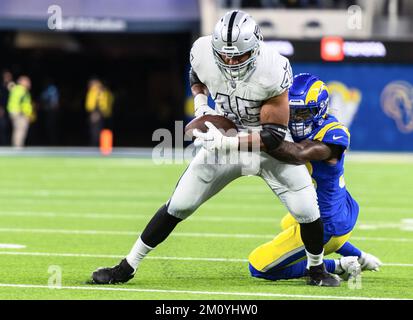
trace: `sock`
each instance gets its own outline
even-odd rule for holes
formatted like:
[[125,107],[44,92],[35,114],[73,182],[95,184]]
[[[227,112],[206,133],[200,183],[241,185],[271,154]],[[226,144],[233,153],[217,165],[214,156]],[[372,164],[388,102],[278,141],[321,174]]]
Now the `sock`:
[[336,251],[339,254],[343,256],[354,256],[361,257],[361,251],[350,243],[351,242],[346,242],[340,249]]
[[302,240],[304,244],[307,257],[307,266],[308,270],[311,266],[316,266],[322,264],[324,255],[323,242],[324,233],[322,220],[320,218],[310,223],[300,223],[300,231]]
[[307,260],[307,269],[308,269],[312,266],[317,266],[323,263],[324,251],[324,250],[319,254],[312,254],[306,250]]
[[132,248],[126,259],[128,263],[135,271],[136,272],[138,266],[141,261],[153,248],[148,246],[142,241],[141,237],[139,237]]
[[323,249],[323,239],[324,235],[323,224],[321,218],[320,218],[310,223],[300,223],[300,232],[301,238],[303,242],[307,253],[314,255],[318,255],[322,253]]
[[165,205],[160,208],[147,225],[141,235],[141,238],[144,243],[150,247],[154,248],[166,239],[176,226],[182,219],[177,218],[168,213],[167,209],[169,208]]
[[135,272],[139,264],[148,253],[152,250],[160,243],[164,241],[173,230],[176,226],[182,220],[175,217],[171,215],[167,212],[167,205],[165,205],[160,208],[147,225],[141,235],[136,242],[127,257],[127,262],[134,268]]

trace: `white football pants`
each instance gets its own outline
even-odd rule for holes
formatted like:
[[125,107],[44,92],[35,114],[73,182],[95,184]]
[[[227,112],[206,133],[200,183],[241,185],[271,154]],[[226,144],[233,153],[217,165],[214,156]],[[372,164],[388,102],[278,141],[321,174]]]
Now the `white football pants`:
[[299,223],[309,223],[317,220],[320,216],[317,200],[317,196],[310,176],[307,169],[304,165],[293,165],[284,163],[263,152],[252,153],[244,152],[238,152],[238,161],[234,161],[234,154],[230,160],[228,155],[218,155],[214,152],[201,148],[189,165],[178,182],[174,192],[168,203],[168,213],[180,219],[184,219],[191,215],[198,207],[221,190],[232,181],[242,176],[249,175],[255,175],[261,177]]

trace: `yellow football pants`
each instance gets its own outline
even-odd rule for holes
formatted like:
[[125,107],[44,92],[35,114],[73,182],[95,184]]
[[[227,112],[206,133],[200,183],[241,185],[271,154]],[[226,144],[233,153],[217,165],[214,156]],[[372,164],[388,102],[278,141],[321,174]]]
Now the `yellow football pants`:
[[[300,235],[300,225],[289,212],[282,220],[281,223],[282,232],[277,235],[273,240],[264,244],[253,250],[249,257],[250,264],[258,271],[265,272],[281,264],[291,257],[305,248]],[[350,237],[351,232],[341,236],[332,236],[324,246],[324,254],[327,255],[336,251],[339,250]],[[283,265],[283,267],[297,263],[297,262],[306,258],[305,252],[301,257],[293,261],[289,261],[287,265]]]

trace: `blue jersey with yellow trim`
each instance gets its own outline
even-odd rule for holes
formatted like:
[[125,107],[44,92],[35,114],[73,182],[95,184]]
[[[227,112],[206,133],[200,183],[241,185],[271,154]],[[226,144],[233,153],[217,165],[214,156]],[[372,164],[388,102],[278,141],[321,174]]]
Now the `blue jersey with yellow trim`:
[[359,207],[357,203],[346,189],[344,177],[344,167],[345,151],[349,147],[350,139],[350,134],[347,128],[340,123],[334,116],[328,115],[324,121],[307,139],[319,141],[328,144],[340,145],[345,150],[336,164],[331,164],[324,161],[312,161],[306,165],[313,179],[317,194],[321,217],[323,221],[325,232],[334,235],[343,235],[349,232],[353,229],[357,219],[359,211]]

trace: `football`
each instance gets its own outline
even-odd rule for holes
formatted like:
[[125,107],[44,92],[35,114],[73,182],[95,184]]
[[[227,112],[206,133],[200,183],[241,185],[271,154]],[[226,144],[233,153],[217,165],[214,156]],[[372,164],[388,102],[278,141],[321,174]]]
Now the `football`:
[[193,139],[193,130],[196,129],[200,130],[202,132],[207,132],[208,130],[205,124],[206,121],[210,122],[216,127],[221,130],[222,133],[226,136],[235,136],[238,131],[237,127],[234,122],[230,120],[223,116],[217,115],[205,115],[194,119],[185,126],[185,135]]

